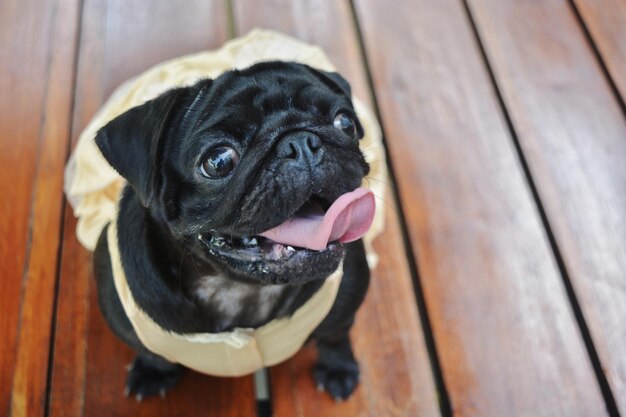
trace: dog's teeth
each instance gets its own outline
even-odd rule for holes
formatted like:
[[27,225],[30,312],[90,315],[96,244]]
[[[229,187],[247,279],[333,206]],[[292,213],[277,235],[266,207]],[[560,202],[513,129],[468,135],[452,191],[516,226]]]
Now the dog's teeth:
[[252,238],[248,237],[243,237],[242,240],[243,244],[249,246],[253,246],[258,244],[257,239],[253,237]]
[[271,260],[279,260],[286,252],[285,246],[279,243],[272,243],[271,247],[267,253],[266,252],[266,257]]
[[292,252],[296,251],[295,250],[292,246],[288,246],[286,247],[287,251]]

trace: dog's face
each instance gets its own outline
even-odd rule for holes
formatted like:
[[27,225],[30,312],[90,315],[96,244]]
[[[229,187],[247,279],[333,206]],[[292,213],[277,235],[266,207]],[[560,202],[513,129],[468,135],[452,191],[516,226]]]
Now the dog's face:
[[278,229],[292,218],[307,219],[316,211],[323,214],[339,197],[358,188],[369,169],[358,146],[363,132],[352,105],[349,84],[336,73],[321,72],[300,64],[279,62],[260,63],[244,70],[227,72],[214,80],[204,80],[190,87],[175,89],[127,112],[112,121],[99,132],[96,141],[106,159],[131,185],[158,223],[193,251],[234,276],[265,283],[300,283],[325,277],[337,268],[344,252],[342,243],[332,241],[314,249],[277,242],[261,235],[265,231]]

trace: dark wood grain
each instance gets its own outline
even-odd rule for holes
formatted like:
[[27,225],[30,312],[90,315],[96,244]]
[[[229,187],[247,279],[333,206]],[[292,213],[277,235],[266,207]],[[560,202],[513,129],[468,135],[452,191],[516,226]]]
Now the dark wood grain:
[[573,0],[592,38],[613,81],[621,94],[622,100],[626,100],[626,3],[622,0]]
[[[500,87],[546,211],[601,362],[621,413],[626,414],[626,324],[626,121],[568,4],[564,2],[519,3],[509,0],[471,0],[470,4]],[[619,51],[611,51],[611,56],[619,60]],[[620,6],[612,7],[613,13],[620,14]]]
[[[75,239],[75,220],[68,206],[65,214],[66,222],[63,242],[49,415],[54,416],[105,416],[124,415],[177,416],[200,415],[225,416],[250,416],[256,413],[252,378],[213,378],[189,372],[185,376],[182,383],[163,400],[159,398],[146,400],[140,404],[133,399],[123,397],[125,377],[124,366],[134,358],[131,350],[115,337],[102,318],[98,308],[94,283],[91,270],[91,256]],[[73,122],[73,137],[74,141],[106,98],[119,83],[161,61],[188,53],[219,46],[226,38],[226,21],[225,4],[220,1],[192,1],[183,7],[177,3],[164,0],[145,3],[138,2],[86,0],[84,6],[77,78],[76,109]]]
[[449,0],[393,1],[357,0],[356,4],[363,30],[366,48],[398,183],[401,200],[419,271],[444,378],[454,414],[461,416],[547,415],[556,416],[600,416],[606,414],[605,406],[564,289],[562,281],[485,67],[461,2]]
[[[380,265],[373,271],[369,293],[357,316],[356,324],[351,334],[357,358],[360,362],[362,373],[361,384],[352,398],[338,405],[327,395],[316,392],[311,372],[317,353],[312,347],[305,349],[289,361],[271,369],[272,400],[275,416],[407,416],[412,415],[429,416],[440,415],[430,366],[401,237],[396,209],[391,190],[387,190],[385,231],[377,240],[375,248],[381,259]],[[242,34],[254,27],[262,27],[278,30],[322,47],[341,73],[349,79],[355,95],[369,103],[370,95],[348,3],[332,1],[274,1],[257,2],[235,1],[234,6],[236,26]]]
[[3,2],[0,8],[0,34],[1,54],[0,87],[3,92],[0,98],[0,188],[5,196],[1,199],[0,234],[1,318],[0,331],[3,336],[0,351],[0,415],[43,416],[45,409],[52,314],[54,301],[61,214],[63,199],[62,190],[63,168],[68,144],[76,37],[78,25],[78,1],[53,2]]
[[[30,251],[29,221],[37,154],[45,96],[46,80],[48,70],[45,57],[48,46],[47,36],[52,24],[52,4],[34,2],[24,3],[17,0],[2,2],[0,6],[0,63],[1,67],[0,90],[0,133],[0,189],[6,192],[11,191],[11,195],[0,199],[0,270],[0,300],[1,304],[0,327],[3,337],[0,347],[0,414],[8,414],[10,409],[13,375],[17,353],[21,295],[25,280],[26,254]],[[21,43],[11,42],[14,37],[21,38]]]
[[[52,360],[52,369],[48,415],[53,417],[74,416],[83,416],[85,392],[88,383],[86,371],[87,332],[88,326],[87,317],[90,307],[96,309],[95,305],[90,305],[89,291],[93,291],[93,283],[91,259],[90,253],[83,248],[77,240],[75,234],[76,221],[70,208],[66,206],[64,215],[65,219],[62,246],[62,256],[59,283],[53,356]],[[121,366],[113,361],[110,366]],[[120,386],[116,386],[112,389],[119,391]],[[110,332],[107,328],[102,331]]]

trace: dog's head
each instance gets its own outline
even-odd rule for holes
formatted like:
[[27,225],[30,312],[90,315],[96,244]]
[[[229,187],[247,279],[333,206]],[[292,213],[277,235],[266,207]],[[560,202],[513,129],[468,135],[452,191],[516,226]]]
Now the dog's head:
[[344,252],[343,243],[360,237],[371,223],[374,208],[372,194],[359,187],[369,168],[359,148],[363,130],[356,116],[348,83],[338,74],[319,71],[302,64],[268,61],[245,69],[226,72],[214,80],[203,80],[192,86],[172,90],[119,116],[99,131],[96,141],[107,161],[127,180],[150,213],[175,239],[179,239],[231,275],[266,283],[300,283],[325,277],[337,268]]

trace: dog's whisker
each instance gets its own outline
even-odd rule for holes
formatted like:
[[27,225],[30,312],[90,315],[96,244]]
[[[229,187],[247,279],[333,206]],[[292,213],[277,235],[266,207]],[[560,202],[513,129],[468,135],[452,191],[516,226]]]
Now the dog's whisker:
[[389,180],[388,179],[373,177],[366,177],[364,180],[364,181],[369,182],[375,182],[386,186],[387,185],[389,184]]

